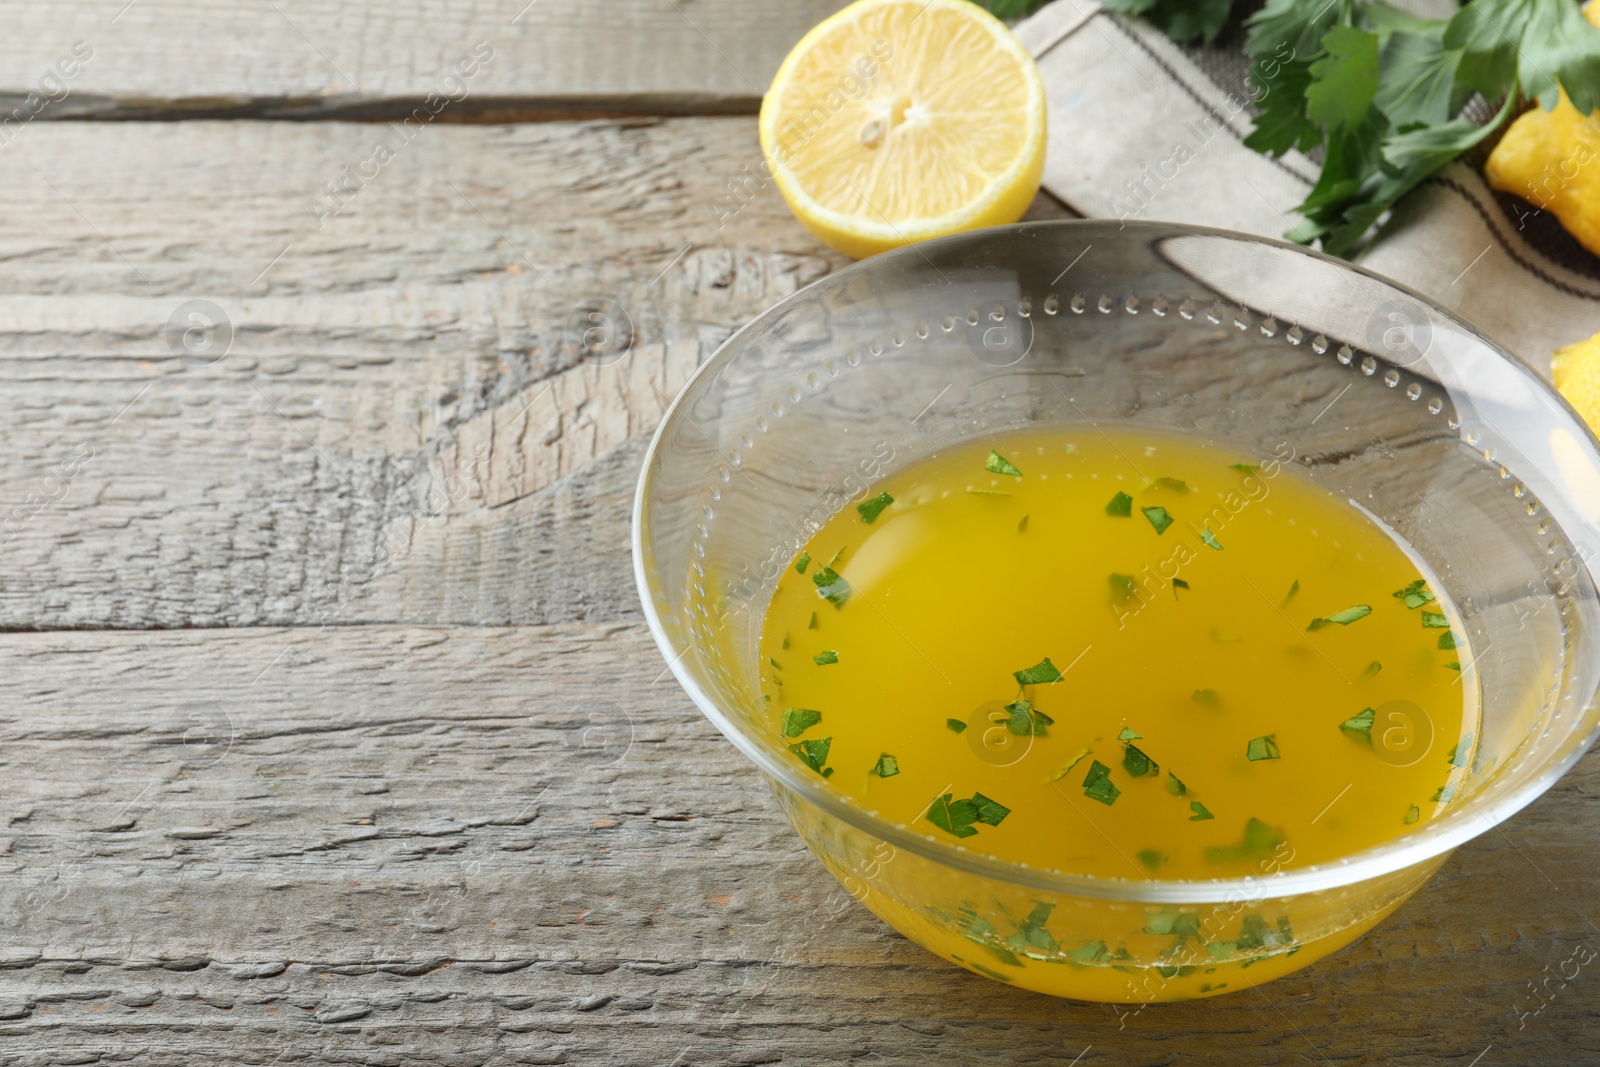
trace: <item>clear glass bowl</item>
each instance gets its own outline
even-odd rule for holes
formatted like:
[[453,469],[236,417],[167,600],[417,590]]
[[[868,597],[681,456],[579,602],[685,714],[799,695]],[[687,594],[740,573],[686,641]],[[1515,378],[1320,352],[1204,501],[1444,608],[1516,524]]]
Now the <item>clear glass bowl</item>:
[[[655,435],[640,482],[634,511],[634,565],[648,623],[674,673],[703,712],[766,776],[789,818],[821,862],[867,907],[928,950],[992,978],[1055,995],[1116,1002],[1172,1000],[1243,988],[1299,968],[1349,943],[1399,906],[1462,844],[1531,803],[1576,761],[1596,736],[1600,657],[1594,561],[1600,538],[1600,456],[1592,433],[1536,373],[1463,321],[1389,281],[1299,247],[1245,235],[1165,224],[1076,221],[1013,226],[940,239],[875,257],[821,280],[769,310],[732,337],[694,376]],[[757,671],[761,622],[779,572],[828,516],[862,499],[876,477],[970,436],[1105,419],[1190,432],[1256,454],[1290,456],[1304,474],[1379,516],[1429,564],[1462,614],[1474,655],[1462,680],[1479,691],[1482,755],[1446,810],[1408,835],[1332,863],[1225,881],[1143,881],[1097,878],[1003,862],[888,820],[834,792],[788,753],[764,712]]]

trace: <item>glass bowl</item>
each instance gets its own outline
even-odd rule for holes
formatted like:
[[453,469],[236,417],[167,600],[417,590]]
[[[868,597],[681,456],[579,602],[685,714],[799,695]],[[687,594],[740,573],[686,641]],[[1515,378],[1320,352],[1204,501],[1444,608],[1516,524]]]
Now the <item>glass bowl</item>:
[[[1416,891],[1458,846],[1533,802],[1596,738],[1600,654],[1594,564],[1600,517],[1600,453],[1592,433],[1535,372],[1462,320],[1387,280],[1304,248],[1251,236],[1173,224],[1072,221],[1007,226],[910,246],[849,267],[784,300],[732,336],[691,379],[654,437],[639,484],[634,513],[634,564],[647,621],[674,674],[703,712],[760,770],[808,847],[863,905],[931,952],[996,980],[1059,996],[1134,1004],[1234,991],[1303,967],[1358,938]],[[1430,566],[1461,613],[1473,652],[1461,674],[1481,705],[1480,756],[1443,812],[1405,836],[1330,863],[1222,880],[1154,881],[1092,877],[1004,862],[889,820],[837,793],[790,755],[763,709],[758,669],[761,622],[779,573],[828,517],[868,495],[874,479],[965,438],[1088,420],[1179,430],[1285,462],[1382,519]]]

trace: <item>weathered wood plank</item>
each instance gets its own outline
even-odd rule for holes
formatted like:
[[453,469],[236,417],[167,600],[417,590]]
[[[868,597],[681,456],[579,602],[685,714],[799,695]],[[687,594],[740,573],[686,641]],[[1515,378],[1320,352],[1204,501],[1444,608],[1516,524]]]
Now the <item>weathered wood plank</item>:
[[[684,379],[730,332],[776,300],[844,262],[804,232],[769,185],[728,190],[759,158],[752,119],[686,119],[427,129],[325,219],[312,209],[322,183],[371,151],[380,128],[342,123],[35,124],[0,159],[13,210],[0,219],[0,384],[9,399],[6,461],[0,465],[0,627],[246,625],[378,621],[539,622],[635,614],[626,557],[628,506],[641,444]],[[212,300],[231,321],[234,339],[226,356],[175,354],[165,326],[193,299]],[[632,347],[585,351],[581,336],[601,310]],[[1044,198],[1035,215],[1062,214]]]
[[677,1064],[795,1062],[1068,1064],[1092,1045],[1080,1063],[1466,1063],[1493,1044],[1487,1063],[1600,1064],[1600,986],[1590,968],[1546,994],[1541,1015],[1530,992],[1582,943],[1600,944],[1585,914],[1599,887],[1600,836],[1587,816],[1600,792],[1600,760],[1591,757],[1534,808],[1464,849],[1395,919],[1343,954],[1261,991],[1132,1014],[1016,993],[933,960],[855,905],[802,850],[754,773],[685,701],[638,625],[575,624],[552,627],[348,627],[128,633],[11,633],[0,638],[0,768],[5,778],[0,914],[9,920],[0,959],[0,1057],[9,1063],[466,1063]]
[[0,6],[7,32],[0,44],[0,117],[17,110],[23,121],[67,118],[326,117],[403,119],[424,106],[435,121],[514,120],[566,112],[753,113],[783,57],[810,27],[843,5],[842,0],[455,0],[370,7],[329,0],[277,0],[244,4],[228,0],[68,0],[43,6],[13,1]]

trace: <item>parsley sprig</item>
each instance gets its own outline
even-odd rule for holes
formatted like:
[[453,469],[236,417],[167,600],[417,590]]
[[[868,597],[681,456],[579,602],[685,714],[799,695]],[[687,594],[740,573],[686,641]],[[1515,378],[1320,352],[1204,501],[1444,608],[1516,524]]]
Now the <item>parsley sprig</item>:
[[[1304,221],[1286,236],[1303,243],[1318,241],[1329,254],[1346,255],[1403,195],[1499,128],[1522,102],[1536,99],[1547,110],[1556,106],[1559,85],[1582,115],[1600,106],[1600,30],[1589,24],[1573,0],[1471,0],[1449,19],[1419,19],[1378,0],[1270,0],[1246,21],[1254,100],[1260,109],[1246,145],[1276,158],[1292,150],[1323,149],[1320,179],[1298,209]],[[1178,41],[1216,36],[1234,5],[1226,0],[1104,0],[1107,10],[1146,16]],[[1463,107],[1476,93],[1498,109],[1483,126],[1461,116]]]

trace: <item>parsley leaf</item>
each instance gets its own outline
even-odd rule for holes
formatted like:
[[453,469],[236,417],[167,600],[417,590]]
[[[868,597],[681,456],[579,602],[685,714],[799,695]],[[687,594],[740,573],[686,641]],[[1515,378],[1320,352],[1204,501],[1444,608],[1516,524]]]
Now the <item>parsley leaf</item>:
[[1448,629],[1450,624],[1447,617],[1441,613],[1422,611],[1420,617],[1423,628]]
[[1138,739],[1142,739],[1142,735],[1130,728],[1124,726],[1119,733],[1117,739],[1123,741]]
[[1294,597],[1298,592],[1301,584],[1296,579],[1293,580],[1288,592],[1280,606],[1286,606]]
[[1204,804],[1198,801],[1190,801],[1190,808],[1194,812],[1189,821],[1198,821],[1211,820],[1216,817],[1206,808]]
[[821,566],[812,576],[818,595],[837,608],[841,608],[849,598],[852,591],[848,582],[828,566]]
[[884,779],[898,775],[900,772],[897,759],[892,754],[882,753],[869,773]]
[[796,561],[794,567],[795,571],[800,574],[804,574],[811,561],[810,553],[803,553]]
[[1366,617],[1372,613],[1372,608],[1368,605],[1357,605],[1342,610],[1333,614],[1312,620],[1306,629],[1315,631],[1331,624],[1347,625]]
[[1123,762],[1124,771],[1132,778],[1157,775],[1160,767],[1138,748],[1130,743],[1125,743]]
[[1026,514],[1018,521],[1017,530],[1019,534],[1025,533],[1028,526],[1030,516]]
[[1223,546],[1218,541],[1210,529],[1207,527],[1202,530],[1201,539],[1206,545],[1216,550],[1223,550]]
[[797,756],[810,768],[827,778],[829,771],[825,769],[832,737],[818,740],[803,741],[789,746],[789,750]]
[[1190,583],[1181,578],[1174,578],[1172,582],[1174,589],[1174,593],[1175,601],[1177,598],[1177,589],[1190,590]]
[[1214,689],[1195,689],[1191,697],[1196,703],[1209,708],[1215,708],[1220,706],[1220,697]]
[[1136,858],[1145,866],[1152,871],[1156,870],[1165,857],[1162,853],[1152,849],[1144,849],[1136,853]]
[[894,498],[886,491],[857,506],[857,510],[865,524],[872,524],[881,513],[885,509],[894,502]]
[[1452,631],[1447,631],[1440,635],[1436,646],[1440,650],[1452,650],[1458,648],[1458,640]]
[[792,738],[800,736],[804,731],[822,721],[822,714],[815,710],[800,708],[789,708],[784,711],[782,718],[782,728],[784,736]]
[[1024,686],[1058,682],[1062,677],[1061,673],[1051,662],[1049,657],[1045,657],[1041,662],[1031,667],[1013,672],[1013,676],[1019,685]]
[[1131,600],[1137,597],[1137,588],[1134,577],[1128,575],[1113,573],[1109,577],[1110,586],[1114,597],[1120,600]]
[[1435,596],[1425,588],[1425,579],[1419,578],[1404,588],[1392,594],[1395,598],[1402,600],[1407,609],[1416,609],[1435,600]]
[[1351,26],[1335,26],[1323,36],[1321,44],[1324,55],[1310,64],[1312,81],[1305,94],[1305,113],[1308,120],[1316,125],[1337,131],[1357,127],[1367,114],[1376,93],[1379,68],[1379,40],[1377,35]]
[[1376,715],[1375,709],[1367,708],[1356,715],[1342,722],[1339,727],[1341,731],[1363,737],[1370,742]]
[[1368,666],[1365,670],[1364,675],[1367,679],[1374,677],[1383,670],[1381,662],[1374,660]]
[[818,617],[816,612],[812,612],[810,616],[810,620],[808,624],[808,629],[814,630],[818,628]]
[[1407,825],[1411,825],[1419,821],[1421,813],[1419,806],[1412,804],[1408,809],[1403,819],[1403,824]]
[[1434,802],[1448,802],[1453,798],[1456,787],[1452,784],[1447,784],[1440,787],[1436,792],[1431,799]]
[[1168,792],[1174,796],[1181,796],[1187,794],[1187,789],[1185,784],[1173,774],[1169,771],[1166,778],[1165,786]]
[[959,735],[967,728],[967,723],[961,719],[953,718],[947,718],[946,722],[947,728]]
[[1247,743],[1247,757],[1250,761],[1273,760],[1280,758],[1279,748],[1275,740],[1275,734],[1271,734],[1252,739]]
[[934,801],[930,807],[926,816],[929,822],[958,838],[974,837],[978,832],[973,825],[977,818],[977,808],[971,800],[954,800],[951,793],[945,793]]
[[1189,492],[1189,488],[1185,481],[1169,477],[1158,477],[1153,481],[1152,486],[1183,493]]
[[1231,469],[1247,474],[1252,474],[1257,472],[1261,469],[1258,465],[1245,463],[1238,463],[1229,465]]
[[1094,759],[1083,783],[1085,796],[1109,806],[1113,805],[1121,792],[1110,780],[1110,768]]
[[1130,495],[1119,491],[1104,508],[1107,515],[1117,517],[1130,517],[1133,499]]
[[1141,511],[1159,535],[1172,525],[1173,521],[1164,507],[1142,507]]
[[996,451],[991,450],[985,464],[986,470],[997,474],[1019,476],[1023,473],[1012,463]]
[[1447,758],[1449,764],[1456,767],[1463,767],[1467,766],[1474,737],[1474,733],[1470,732],[1463,736],[1456,746],[1452,748]]
[[1005,719],[1006,728],[1010,733],[1021,736],[1047,736],[1048,732],[1046,726],[1053,725],[1054,720],[1044,713],[1037,710],[1030,701],[1020,699],[1004,706],[1009,718]]
[[813,656],[813,663],[818,666],[836,664],[839,662],[838,653],[833,650],[825,650]]
[[990,826],[999,826],[1004,819],[1010,814],[1010,809],[980,793],[974,792],[970,802],[974,807],[977,821]]

